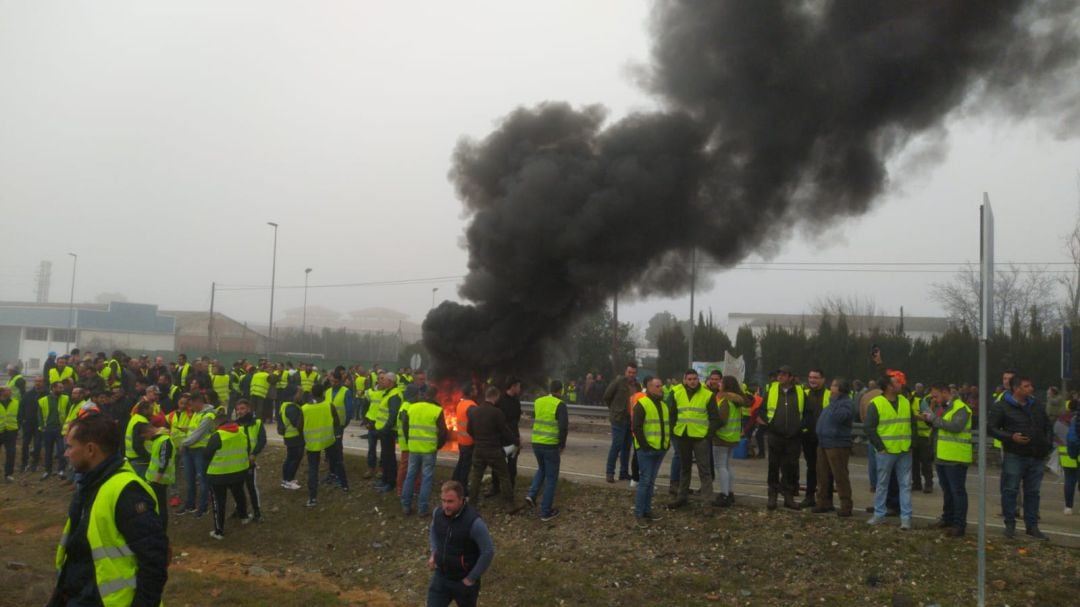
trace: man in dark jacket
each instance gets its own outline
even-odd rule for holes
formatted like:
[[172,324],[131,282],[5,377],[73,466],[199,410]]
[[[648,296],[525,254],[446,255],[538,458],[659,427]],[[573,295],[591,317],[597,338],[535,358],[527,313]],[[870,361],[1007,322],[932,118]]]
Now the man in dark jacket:
[[837,378],[831,383],[829,406],[821,410],[817,420],[815,430],[817,445],[816,462],[817,498],[812,513],[825,513],[833,510],[832,496],[828,489],[831,483],[835,483],[840,503],[840,510],[836,513],[841,517],[850,517],[852,513],[852,494],[848,471],[848,466],[852,445],[852,426],[855,416],[855,405],[849,397],[851,386],[849,380]]
[[47,391],[44,378],[39,376],[34,379],[34,388],[25,391],[21,400],[18,418],[20,429],[22,433],[21,446],[21,464],[23,472],[36,472],[40,460],[41,440],[41,433],[39,429],[38,418],[40,409],[38,403],[40,398],[47,396]]
[[476,606],[481,586],[481,577],[491,564],[495,554],[492,539],[485,523],[471,506],[465,503],[464,488],[458,481],[447,481],[442,485],[441,504],[433,513],[429,539],[431,553],[427,565],[434,573],[428,590],[427,605],[446,607],[452,600],[460,607],[471,607]]
[[[817,422],[825,406],[829,402],[828,397],[830,389],[826,384],[823,370],[814,367],[807,374],[807,388],[805,392],[805,398],[803,416],[804,426],[801,438],[803,456],[806,461],[806,496],[800,504],[801,508],[809,508],[816,505],[815,496],[818,484],[817,479],[817,470],[818,438],[816,432]],[[829,491],[830,484],[825,484],[826,491]],[[831,491],[829,498],[831,502]]]
[[784,495],[784,507],[798,510],[799,506],[794,500],[794,494],[797,488],[799,457],[802,448],[801,433],[803,426],[802,416],[804,407],[805,394],[801,386],[797,384],[791,367],[784,365],[778,370],[777,381],[769,384],[764,396],[763,406],[759,407],[757,423],[766,428],[768,449],[768,497],[767,508],[773,510],[777,508],[778,493]]
[[631,446],[630,413],[630,396],[642,391],[636,379],[637,371],[637,363],[632,361],[627,364],[624,375],[611,383],[604,392],[603,401],[609,410],[609,418],[611,426],[611,442],[606,465],[606,480],[610,483],[615,482],[615,463],[619,459],[619,480],[629,480],[630,450]]
[[1045,461],[1053,448],[1052,429],[1043,404],[1036,401],[1034,395],[1035,388],[1030,378],[1018,375],[1011,378],[1011,390],[991,406],[988,428],[992,438],[998,439],[1003,444],[1004,458],[1002,466],[1002,507],[1005,519],[1005,535],[1010,538],[1015,536],[1015,524],[1016,502],[1021,482],[1023,483],[1023,514],[1027,535],[1043,540],[1049,540],[1038,528],[1041,483]]
[[[495,405],[504,413],[507,425],[514,438],[513,444],[520,446],[520,420],[522,413],[520,398],[523,387],[522,380],[512,376],[507,379],[505,388]],[[507,468],[507,475],[510,481],[511,493],[516,483],[517,469],[517,463],[519,451],[515,449],[506,454]],[[499,478],[493,480],[492,490],[488,497],[498,494],[501,489]]]
[[479,501],[481,483],[485,469],[490,466],[492,472],[493,480],[506,503],[513,504],[513,490],[507,467],[504,446],[519,445],[518,439],[512,432],[507,423],[505,413],[494,404],[500,397],[500,391],[492,385],[486,389],[484,401],[468,410],[468,425],[470,434],[474,440],[474,448],[469,480],[470,502],[475,504]]
[[[122,452],[122,431],[110,417],[98,413],[90,413],[71,422],[68,434],[66,455],[75,471],[81,475],[69,509],[65,540],[62,545],[59,576],[48,607],[70,605],[100,605],[107,595],[112,604],[159,605],[167,578],[168,542],[158,512],[166,504],[156,504],[154,496],[125,461]],[[94,566],[94,553],[103,549],[120,550],[119,541],[129,554],[109,559],[115,563],[133,559],[134,571],[132,585],[126,584],[103,596]],[[89,516],[94,505],[99,498],[114,503],[113,507],[102,509],[110,515],[120,537],[109,538],[110,533],[99,518]],[[92,546],[88,534],[92,530],[102,545]]]

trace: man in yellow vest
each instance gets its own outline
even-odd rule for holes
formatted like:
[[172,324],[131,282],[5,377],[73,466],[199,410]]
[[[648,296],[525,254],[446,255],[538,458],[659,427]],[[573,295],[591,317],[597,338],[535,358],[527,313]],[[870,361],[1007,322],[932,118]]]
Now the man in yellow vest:
[[540,507],[540,519],[546,523],[559,515],[559,510],[553,507],[554,498],[559,475],[562,453],[565,448],[568,431],[568,415],[566,405],[562,398],[562,381],[555,380],[550,383],[550,393],[537,399],[534,404],[534,420],[531,439],[534,453],[537,461],[537,469],[525,499],[528,506],[535,506],[535,501],[542,485],[544,489]]
[[247,433],[236,423],[231,421],[226,411],[223,409],[216,412],[214,419],[217,429],[209,439],[206,448],[206,456],[209,462],[207,469],[207,476],[212,492],[211,502],[214,516],[214,528],[210,535],[214,539],[220,540],[224,538],[224,530],[227,494],[231,493],[236,504],[240,519],[247,519],[247,502],[244,490],[244,484],[250,465],[250,445]]
[[930,398],[942,413],[939,417],[929,406],[920,413],[921,420],[933,428],[929,440],[934,453],[939,482],[943,493],[943,512],[936,526],[945,530],[949,537],[962,537],[965,533],[968,508],[968,498],[966,488],[966,475],[973,460],[972,437],[972,411],[962,400],[953,398],[947,384],[940,382],[932,385]]
[[924,420],[922,413],[930,409],[930,405],[933,401],[932,396],[926,393],[923,383],[916,383],[911,396],[912,409],[919,418],[917,425],[917,433],[914,438],[912,452],[913,458],[912,487],[913,491],[921,491],[927,494],[932,493],[933,483],[933,477],[936,455],[932,449],[930,437],[932,430],[931,426]]
[[317,505],[318,478],[321,453],[334,444],[334,428],[338,424],[337,413],[331,405],[330,401],[324,398],[324,390],[322,386],[315,384],[307,398],[308,402],[301,407],[302,415],[302,434],[307,455],[308,469],[309,499],[305,505],[310,508]]
[[52,467],[54,456],[58,459],[58,472],[61,479],[65,478],[65,459],[63,455],[63,439],[62,428],[67,415],[70,402],[69,396],[64,393],[64,385],[61,381],[50,384],[50,392],[38,399],[38,427],[42,437],[42,448],[44,449],[45,471],[40,479],[44,480],[52,474]]
[[1058,416],[1054,425],[1055,438],[1058,448],[1060,463],[1063,469],[1064,503],[1063,515],[1072,515],[1078,479],[1078,469],[1077,446],[1074,442],[1070,455],[1069,435],[1071,430],[1075,437],[1078,417],[1080,417],[1080,402],[1071,398],[1067,403],[1065,412]]
[[303,457],[304,452],[302,402],[302,390],[297,386],[291,386],[292,396],[284,401],[281,405],[277,419],[277,426],[278,434],[282,436],[286,449],[286,454],[282,468],[282,488],[289,490],[299,490],[302,486],[295,480],[298,469]]
[[867,521],[871,526],[885,522],[887,491],[880,490],[888,486],[890,475],[895,469],[899,490],[901,530],[910,530],[912,522],[911,477],[911,453],[912,439],[917,431],[916,422],[917,418],[912,410],[910,402],[902,393],[903,385],[894,372],[883,377],[878,381],[883,393],[873,398],[867,409],[864,426],[867,437],[877,451],[875,455],[878,477],[873,516]]
[[58,383],[63,384],[65,392],[69,392],[74,383],[75,376],[74,369],[68,365],[69,358],[64,354],[56,358],[56,366],[50,369],[48,373],[50,387]]
[[688,369],[684,374],[683,382],[674,387],[666,401],[672,416],[672,438],[680,460],[679,483],[676,499],[667,506],[673,510],[687,505],[690,488],[692,466],[696,462],[701,485],[700,492],[703,499],[708,500],[712,497],[711,449],[709,439],[719,427],[719,415],[713,391],[702,385],[696,370]]
[[349,390],[343,383],[344,369],[331,372],[328,376],[329,385],[325,387],[324,397],[334,409],[336,422],[334,428],[334,442],[326,451],[329,473],[324,482],[338,485],[345,493],[349,493],[350,489],[344,463],[343,441],[345,428],[349,422],[348,408]]
[[169,488],[175,484],[176,474],[176,459],[177,451],[167,428],[165,417],[159,414],[152,417],[149,425],[143,431],[144,443],[148,445],[149,461],[146,472],[145,479],[153,491],[158,504],[163,529],[167,532],[168,524],[168,507],[167,503]]
[[264,449],[267,443],[265,427],[263,420],[257,417],[247,402],[241,399],[236,404],[236,421],[247,435],[249,443],[249,467],[244,483],[251,509],[250,517],[242,522],[261,522],[261,500],[258,488],[256,458]]
[[768,384],[765,393],[765,402],[758,410],[757,424],[765,427],[768,452],[768,497],[767,508],[774,511],[777,507],[778,494],[783,493],[785,508],[798,510],[799,506],[794,500],[794,494],[797,488],[797,479],[800,453],[802,448],[801,436],[805,403],[805,394],[801,386],[797,385],[791,367],[784,365],[777,370],[776,381]]
[[12,391],[10,387],[4,386],[0,388],[0,443],[5,453],[4,474],[6,482],[13,482],[16,452],[16,445],[19,425],[18,420],[20,401],[12,397]]
[[149,419],[154,415],[151,411],[152,404],[145,400],[140,400],[134,406],[125,431],[125,456],[137,474],[145,480],[147,470],[150,460],[149,444],[146,439],[148,435],[146,430],[151,427]]
[[654,514],[651,506],[655,487],[655,481],[664,457],[670,445],[671,437],[672,417],[668,406],[664,399],[663,381],[656,377],[647,377],[644,382],[645,392],[638,398],[633,407],[631,418],[632,433],[639,460],[639,471],[640,477],[636,490],[634,505],[634,511],[639,527],[644,528],[661,519]]
[[407,517],[413,513],[412,502],[415,480],[420,476],[420,485],[418,502],[416,510],[421,517],[430,516],[430,497],[438,449],[444,445],[448,437],[448,431],[442,407],[436,403],[437,389],[433,386],[428,386],[417,402],[413,402],[401,416],[401,425],[403,450],[407,450],[409,454],[408,466],[402,489],[401,502],[403,512]]
[[167,578],[169,555],[168,541],[158,513],[159,509],[151,489],[123,459],[123,431],[110,416],[99,413],[89,413],[73,421],[68,431],[66,456],[83,479],[76,486],[64,531],[56,556],[57,582],[48,605],[125,605],[159,605]]
[[376,420],[383,405],[385,391],[380,387],[382,371],[374,375],[374,380],[370,382],[370,386],[366,392],[367,407],[362,422],[367,431],[365,437],[368,443],[367,460],[367,471],[362,478],[371,479],[377,472],[381,475],[377,453],[379,442],[378,436],[374,429]]
[[[177,512],[178,516],[193,513],[197,519],[207,513],[209,497],[209,486],[206,475],[208,463],[205,448],[216,429],[215,416],[215,408],[207,402],[202,394],[196,392],[190,395],[189,400],[193,412],[189,425],[189,431],[182,444],[182,453],[185,471],[185,479],[187,492],[184,506]],[[198,507],[196,510],[196,496],[198,496]]]
[[394,373],[386,372],[380,378],[379,387],[383,392],[383,399],[375,415],[374,432],[379,440],[380,452],[380,464],[382,475],[376,490],[381,493],[395,490],[397,474],[394,443],[397,437],[397,425],[399,411],[404,401],[403,396],[404,388],[398,385],[398,378]]
[[[804,499],[799,504],[801,508],[813,508],[816,504],[817,474],[817,459],[818,439],[816,433],[817,422],[824,408],[829,405],[830,391],[826,384],[823,370],[819,368],[812,368],[807,373],[807,387],[805,391],[803,418],[803,429],[800,439],[802,443],[802,452],[806,467],[806,491]],[[828,498],[832,500],[831,489]]]

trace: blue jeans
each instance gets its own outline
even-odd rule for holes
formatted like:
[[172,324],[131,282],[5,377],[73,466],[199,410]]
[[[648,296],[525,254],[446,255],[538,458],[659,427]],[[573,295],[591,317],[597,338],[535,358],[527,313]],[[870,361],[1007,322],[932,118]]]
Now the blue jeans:
[[528,496],[535,499],[542,485],[544,485],[544,491],[541,503],[540,516],[547,516],[551,514],[560,467],[561,459],[560,448],[556,445],[537,444],[533,443],[533,451],[537,461],[537,469],[528,492]]
[[651,511],[651,504],[655,488],[655,481],[667,450],[638,450],[637,454],[640,472],[640,480],[636,489],[634,504],[635,516],[641,517],[646,513]]
[[42,448],[44,451],[44,463],[46,472],[53,472],[53,462],[54,456],[58,461],[58,466],[57,470],[61,473],[65,471],[64,444],[64,438],[61,433],[59,428],[51,429],[42,430]]
[[419,492],[418,505],[417,509],[420,514],[427,514],[430,509],[430,498],[437,455],[437,452],[425,453],[409,452],[408,467],[401,494],[401,503],[403,510],[411,508],[417,474],[421,474],[421,484]]
[[[895,470],[899,486],[900,516],[902,521],[910,521],[912,516],[911,481],[912,459],[911,451],[898,454],[893,454],[886,452],[876,452],[877,487],[882,488],[888,487],[890,473]],[[875,494],[875,517],[884,517],[886,513],[886,503],[888,491],[877,490]]]
[[606,466],[606,474],[610,476],[614,476],[616,459],[620,459],[619,474],[620,479],[629,478],[629,471],[630,449],[631,444],[630,437],[630,426],[628,422],[621,424],[611,424],[611,436],[612,440],[608,455]]
[[201,495],[199,495],[198,512],[207,512],[209,505],[209,487],[206,475],[208,464],[206,460],[204,448],[189,448],[184,450],[183,460],[184,464],[185,480],[187,491],[184,509],[191,510],[196,508],[197,487],[201,487]]
[[1038,526],[1038,521],[1040,502],[1040,487],[1043,474],[1044,459],[1017,455],[1009,452],[1005,452],[1002,470],[1002,505],[1006,526],[1015,526],[1015,515],[1020,484],[1023,483],[1023,515],[1026,528],[1031,529]]
[[942,521],[963,531],[966,527],[966,519],[968,511],[968,497],[966,489],[966,478],[969,466],[957,464],[941,465],[936,466],[939,481],[944,497],[943,504]]
[[871,490],[876,492],[877,482],[877,474],[876,451],[873,445],[867,442],[867,457],[868,479]]
[[669,473],[669,485],[672,487],[677,487],[681,479],[681,466],[680,457],[677,449],[673,451],[673,456],[671,462]]

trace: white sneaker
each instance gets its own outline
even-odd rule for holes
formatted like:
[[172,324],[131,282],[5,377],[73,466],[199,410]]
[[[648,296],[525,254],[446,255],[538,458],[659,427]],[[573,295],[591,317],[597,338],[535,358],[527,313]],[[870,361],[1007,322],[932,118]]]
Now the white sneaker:
[[1065,515],[1072,515],[1073,513],[1073,509],[1068,507],[1064,508],[1063,513]]
[[223,540],[224,538],[223,534],[220,534],[215,531],[211,531],[209,535],[214,539],[219,540]]
[[630,488],[634,488],[638,486],[638,481],[637,481],[631,479],[629,485]]
[[302,487],[301,486],[297,481],[293,480],[294,481],[289,481],[286,487],[286,489],[293,490],[298,490]]

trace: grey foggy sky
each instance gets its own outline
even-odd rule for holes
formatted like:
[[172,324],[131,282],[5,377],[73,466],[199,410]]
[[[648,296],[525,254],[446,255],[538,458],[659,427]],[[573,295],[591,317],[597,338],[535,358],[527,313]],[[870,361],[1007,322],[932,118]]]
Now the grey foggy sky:
[[[482,137],[513,107],[549,100],[605,104],[612,118],[655,105],[633,82],[633,66],[648,61],[647,17],[650,3],[639,0],[480,2],[119,2],[63,3],[0,0],[0,203],[6,223],[0,251],[0,300],[33,300],[36,266],[42,258],[54,261],[51,301],[67,301],[71,265],[68,250],[80,254],[75,299],[87,302],[106,290],[164,308],[207,309],[211,284],[267,285],[270,275],[272,232],[266,221],[279,222],[277,285],[303,285],[303,269],[312,266],[311,285],[465,275],[461,208],[446,177],[454,144],[463,135]],[[1055,124],[1019,123],[969,107],[950,118],[944,156],[921,158],[916,147],[893,163],[892,187],[871,212],[828,231],[785,243],[769,253],[783,261],[974,261],[978,258],[977,209],[986,190],[997,214],[998,260],[1066,261],[1062,239],[1077,213],[1080,142],[1056,137]],[[870,296],[889,313],[938,314],[938,306],[928,298],[929,283],[948,279],[949,274],[732,271],[714,274],[712,291],[698,294],[697,307],[722,316],[731,311],[800,312],[826,294]],[[440,299],[456,295],[451,280],[414,285],[310,290],[309,303],[344,311],[378,305],[400,309],[419,323],[430,305],[433,286]],[[216,309],[242,320],[266,322],[268,291],[219,292]],[[620,316],[641,323],[663,308],[685,316],[689,300],[682,296],[624,304]],[[278,289],[275,318],[302,302],[302,289]]]

